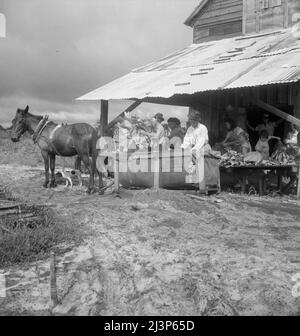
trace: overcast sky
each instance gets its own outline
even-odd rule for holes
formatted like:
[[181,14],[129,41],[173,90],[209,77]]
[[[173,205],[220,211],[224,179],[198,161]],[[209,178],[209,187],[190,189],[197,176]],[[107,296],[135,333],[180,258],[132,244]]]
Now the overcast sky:
[[[92,123],[99,118],[99,102],[79,102],[74,99],[127,73],[134,68],[152,62],[192,43],[192,29],[183,25],[184,21],[198,4],[200,0],[4,0],[0,0],[0,12],[6,16],[6,38],[0,38],[0,124],[9,125],[18,107],[30,106],[32,114],[49,114],[53,120],[66,122],[87,121]],[[110,120],[123,109],[126,103],[112,102],[110,106]],[[138,111],[149,115],[157,110],[157,106],[143,104]],[[179,110],[171,109],[177,115]]]

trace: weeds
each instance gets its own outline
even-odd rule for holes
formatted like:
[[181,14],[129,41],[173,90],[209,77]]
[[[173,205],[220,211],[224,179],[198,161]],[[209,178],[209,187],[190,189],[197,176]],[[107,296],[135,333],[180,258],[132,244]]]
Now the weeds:
[[13,264],[31,262],[48,257],[50,250],[57,249],[59,245],[66,243],[71,244],[80,241],[80,235],[77,228],[71,222],[56,218],[54,212],[50,209],[43,207],[25,205],[21,205],[21,207],[14,213],[3,216],[0,211],[0,267],[8,266]]

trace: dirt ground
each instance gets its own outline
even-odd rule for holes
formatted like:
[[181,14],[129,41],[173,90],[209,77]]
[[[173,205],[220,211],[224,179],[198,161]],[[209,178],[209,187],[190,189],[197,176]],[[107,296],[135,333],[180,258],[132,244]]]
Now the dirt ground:
[[[122,190],[120,200],[109,193],[103,196],[96,195],[86,196],[84,188],[76,187],[70,189],[59,186],[57,190],[42,189],[43,169],[23,166],[0,165],[0,184],[5,184],[14,195],[29,203],[46,204],[54,209],[60,219],[72,221],[76,226],[83,228],[87,235],[82,245],[56,257],[58,304],[51,307],[49,284],[50,280],[49,259],[26,265],[11,267],[0,271],[6,275],[6,298],[0,298],[0,314],[69,315],[248,315],[300,315],[300,298],[293,298],[292,289],[295,284],[291,278],[300,271],[300,211],[299,202],[286,198],[266,198],[243,196],[225,193],[202,200],[194,200],[183,191],[136,191]],[[139,210],[131,205],[138,205]]]

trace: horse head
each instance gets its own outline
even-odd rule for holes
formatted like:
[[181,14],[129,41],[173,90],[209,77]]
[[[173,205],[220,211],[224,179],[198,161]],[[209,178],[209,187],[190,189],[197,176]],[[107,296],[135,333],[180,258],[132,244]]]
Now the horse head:
[[19,141],[21,136],[28,130],[27,119],[29,108],[29,106],[25,106],[27,107],[23,110],[18,108],[14,119],[12,121],[12,128],[11,139],[13,142],[17,142]]

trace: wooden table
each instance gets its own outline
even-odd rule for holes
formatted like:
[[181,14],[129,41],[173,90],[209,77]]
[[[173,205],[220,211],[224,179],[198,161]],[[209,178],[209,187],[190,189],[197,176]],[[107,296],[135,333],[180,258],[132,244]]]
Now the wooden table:
[[293,169],[297,165],[279,165],[275,166],[265,165],[252,165],[248,166],[244,166],[230,167],[226,168],[226,167],[219,168],[224,171],[232,170],[232,173],[237,175],[239,182],[241,185],[241,190],[244,194],[246,190],[246,185],[248,177],[254,174],[258,177],[259,187],[259,194],[264,196],[265,192],[265,178],[266,176],[265,171],[276,171],[278,179],[278,188],[281,194],[283,189],[282,182],[282,178],[285,172]]

